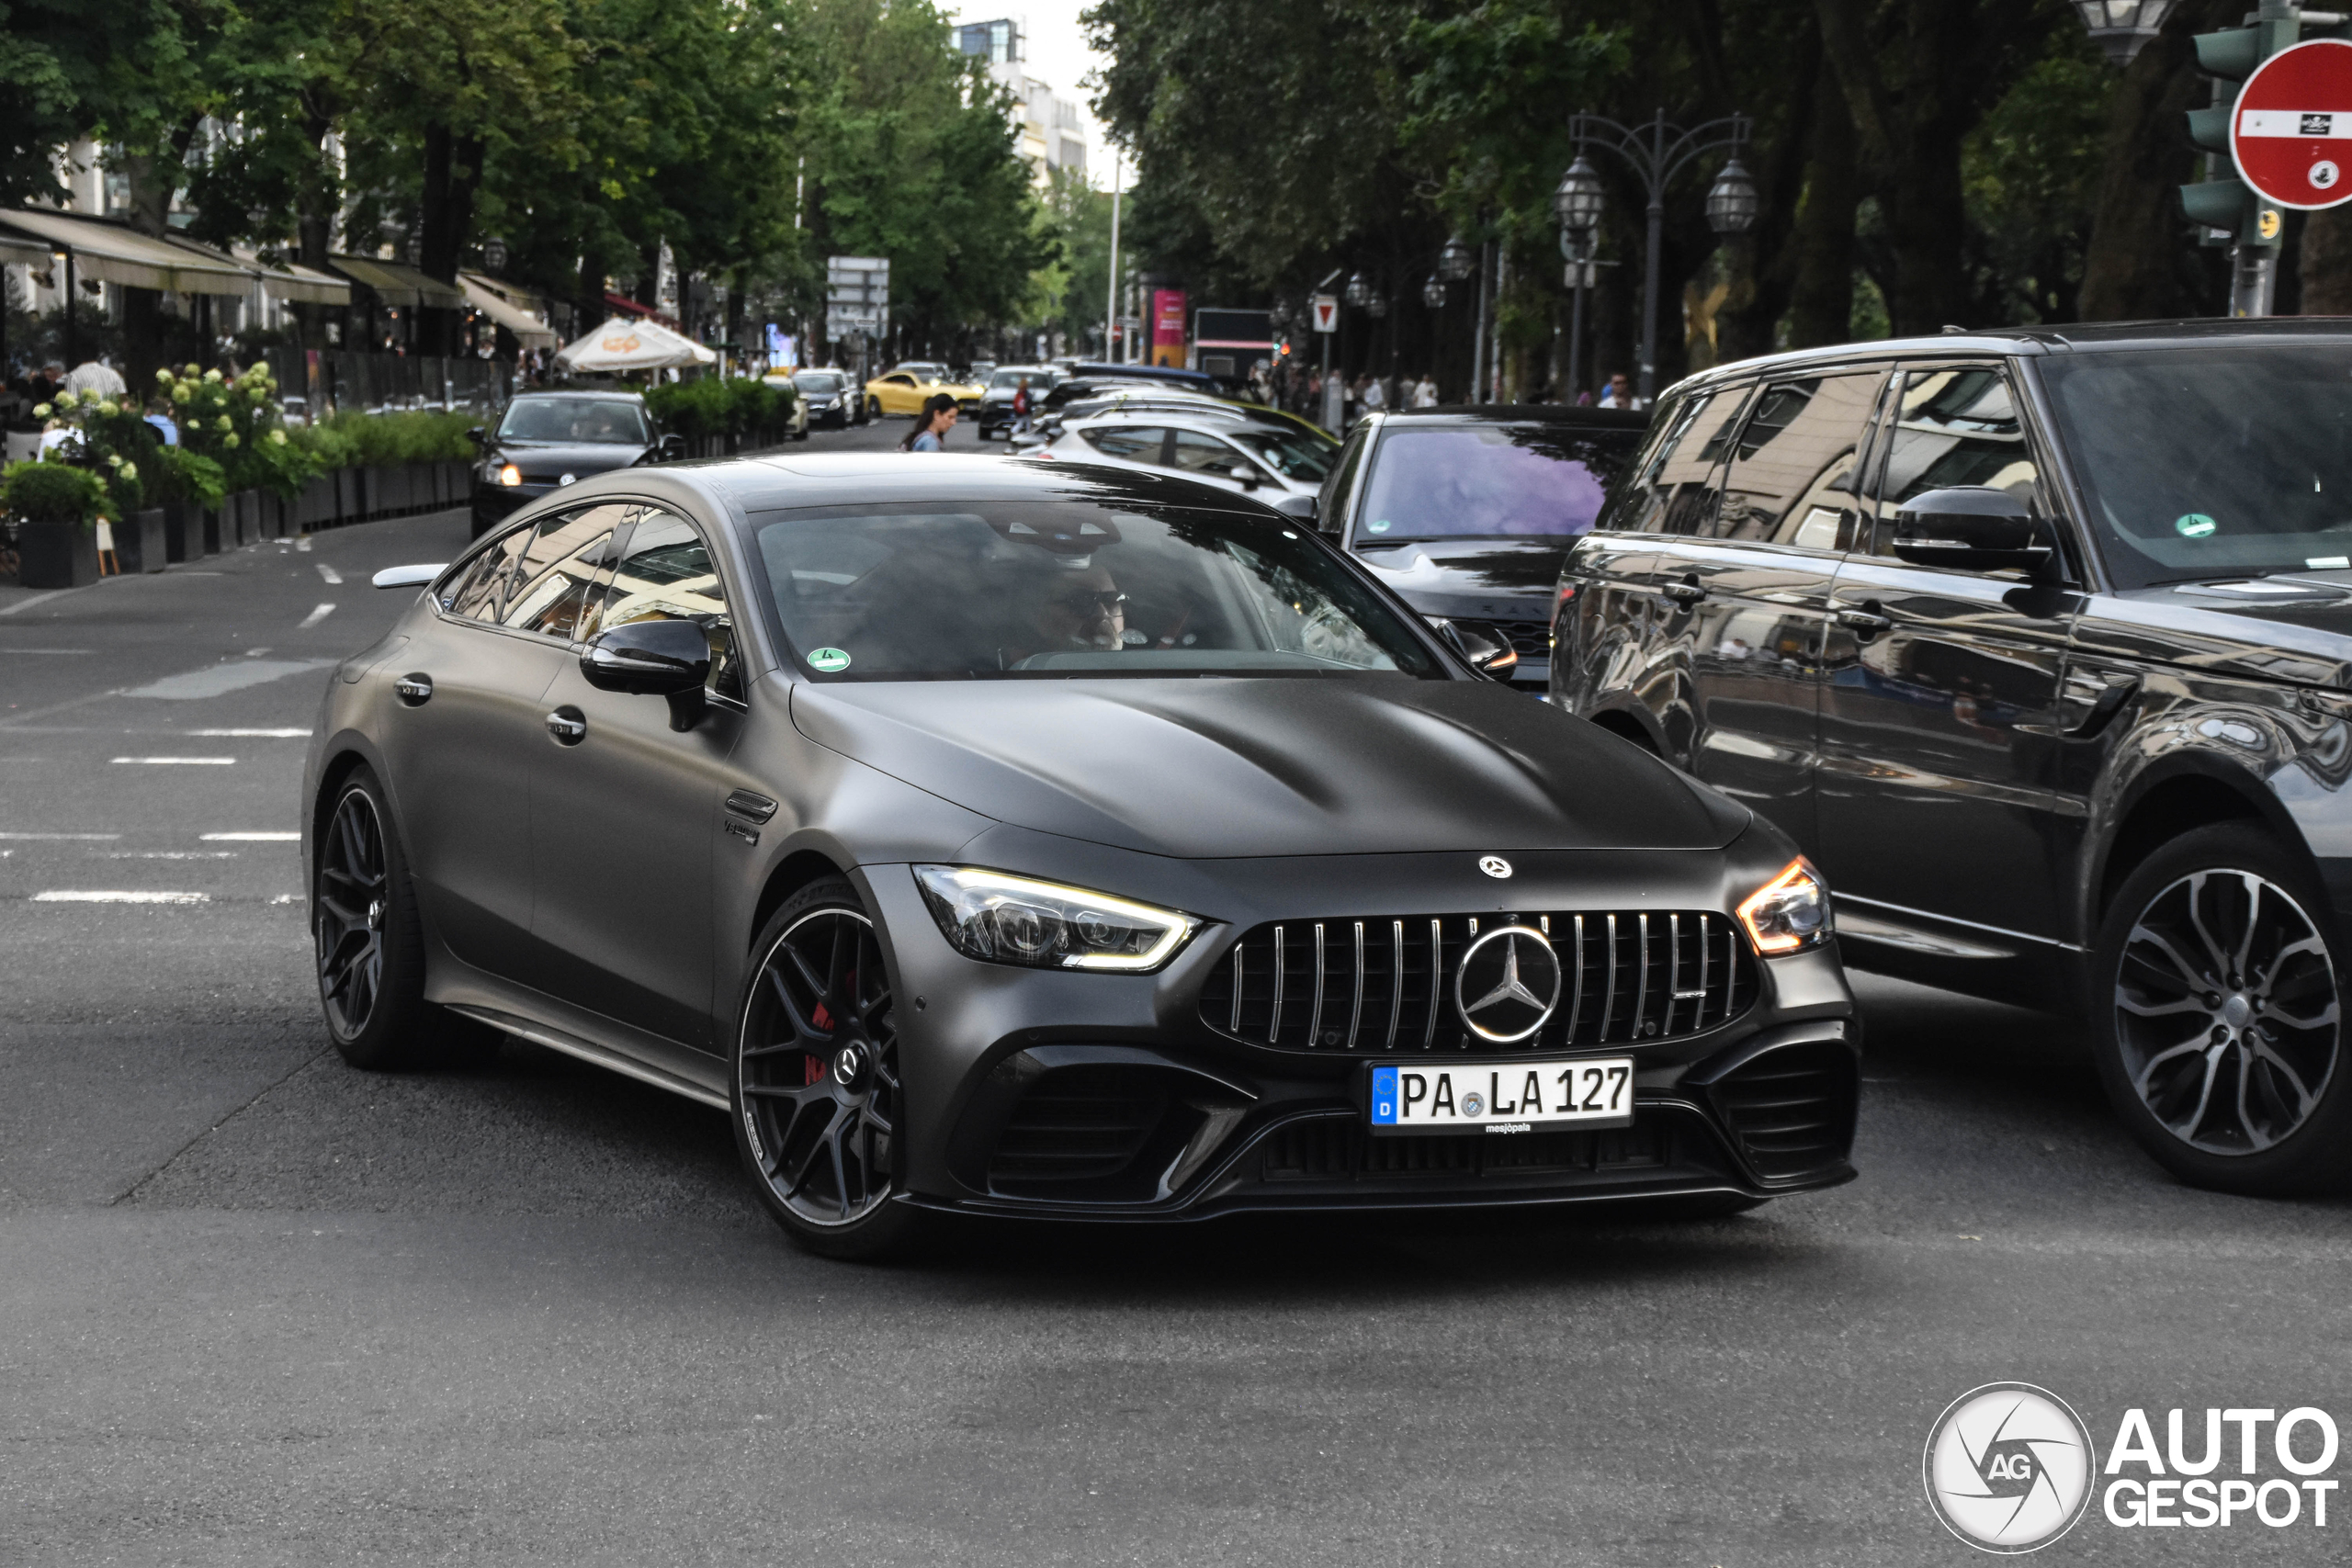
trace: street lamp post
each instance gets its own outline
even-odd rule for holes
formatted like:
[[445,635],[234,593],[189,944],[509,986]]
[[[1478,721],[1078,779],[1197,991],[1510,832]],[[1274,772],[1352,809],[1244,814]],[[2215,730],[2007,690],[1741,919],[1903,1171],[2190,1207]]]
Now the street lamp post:
[[1718,233],[1738,233],[1752,224],[1758,206],[1753,184],[1738,162],[1737,153],[1748,138],[1752,121],[1737,113],[1686,130],[1666,121],[1660,108],[1649,123],[1630,128],[1602,117],[1581,113],[1572,117],[1568,130],[1583,164],[1589,145],[1600,145],[1623,158],[1642,183],[1647,198],[1643,326],[1638,392],[1645,403],[1655,393],[1660,254],[1665,194],[1673,177],[1693,159],[1724,148],[1733,153],[1708,196],[1708,219]]
[[2144,45],[2157,34],[2177,0],[2073,0],[2091,39],[2101,47],[2112,63],[2120,67],[2128,65]]
[[1560,244],[1563,257],[1570,268],[1573,300],[1566,386],[1567,400],[1574,401],[1581,384],[1581,348],[1587,281],[1591,265],[1595,234],[1605,206],[1605,190],[1590,162],[1580,152],[1563,178],[1554,196],[1554,207],[1561,227]]

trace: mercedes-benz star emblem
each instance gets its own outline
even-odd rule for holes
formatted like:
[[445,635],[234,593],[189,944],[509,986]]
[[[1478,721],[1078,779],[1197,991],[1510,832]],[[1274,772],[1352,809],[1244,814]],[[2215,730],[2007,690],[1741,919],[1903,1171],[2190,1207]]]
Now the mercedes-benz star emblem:
[[1509,861],[1498,855],[1490,854],[1481,858],[1478,863],[1480,870],[1489,876],[1498,879],[1509,879],[1513,874],[1513,868]]
[[842,1047],[837,1054],[833,1066],[834,1075],[838,1082],[844,1088],[853,1088],[863,1066],[863,1055],[857,1045],[850,1044]]
[[1474,1034],[1491,1043],[1509,1043],[1530,1038],[1544,1024],[1557,1005],[1563,978],[1560,963],[1544,933],[1525,926],[1509,925],[1487,931],[1472,942],[1462,960],[1454,979],[1454,1000],[1461,1018]]

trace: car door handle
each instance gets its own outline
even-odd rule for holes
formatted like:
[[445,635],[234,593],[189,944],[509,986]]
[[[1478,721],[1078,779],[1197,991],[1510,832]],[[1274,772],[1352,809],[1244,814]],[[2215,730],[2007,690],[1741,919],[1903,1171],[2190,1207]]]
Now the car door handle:
[[1658,590],[1662,596],[1684,605],[1694,604],[1708,598],[1708,589],[1694,581],[1670,581],[1660,585]]
[[413,672],[398,677],[394,682],[395,694],[402,704],[413,707],[421,705],[431,698],[434,693],[434,683],[429,675],[422,672]]
[[552,738],[560,745],[574,746],[584,740],[589,729],[583,715],[577,707],[566,705],[551,711],[545,716],[545,724]]
[[1891,629],[1894,624],[1892,618],[1880,612],[1875,601],[1867,601],[1861,608],[1838,609],[1835,615],[1838,624],[1856,633],[1864,639]]

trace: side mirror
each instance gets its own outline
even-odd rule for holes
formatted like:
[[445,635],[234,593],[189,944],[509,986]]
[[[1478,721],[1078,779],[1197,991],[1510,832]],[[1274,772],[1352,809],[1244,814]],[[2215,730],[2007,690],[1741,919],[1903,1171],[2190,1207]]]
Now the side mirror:
[[379,590],[418,587],[432,583],[447,567],[439,564],[418,564],[391,567],[377,571],[371,579],[372,586]]
[[589,643],[579,659],[582,678],[598,690],[666,697],[670,703],[672,728],[681,732],[694,728],[704,712],[704,690],[709,675],[710,658],[707,636],[695,622],[680,620],[646,620],[627,623],[600,634]]
[[687,455],[687,447],[684,436],[673,433],[662,435],[657,443],[658,460],[672,461],[683,459]]
[[1511,645],[1492,633],[1444,618],[1431,617],[1431,622],[1442,639],[1477,672],[1496,681],[1507,681],[1518,663],[1518,654]]
[[1312,524],[1317,520],[1318,497],[1312,494],[1292,493],[1276,500],[1272,504],[1275,510],[1286,515]]
[[2020,569],[2039,575],[2053,565],[2054,550],[2026,501],[2006,491],[1988,487],[1955,487],[1926,492],[1902,503],[1896,516],[1893,552],[1907,563],[1975,571]]
[[484,426],[473,426],[467,431],[467,437],[478,447],[483,446],[488,435]]
[[1253,491],[1259,488],[1260,481],[1255,470],[1246,465],[1235,465],[1228,470],[1230,477],[1241,483],[1246,491]]

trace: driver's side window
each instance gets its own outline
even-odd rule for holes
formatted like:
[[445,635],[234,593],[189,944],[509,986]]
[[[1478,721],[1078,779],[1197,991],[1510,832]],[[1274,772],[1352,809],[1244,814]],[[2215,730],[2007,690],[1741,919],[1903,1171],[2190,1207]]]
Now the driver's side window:
[[599,621],[604,631],[636,621],[653,619],[689,619],[702,627],[710,644],[711,668],[707,688],[715,695],[742,701],[745,689],[726,592],[708,547],[692,524],[663,508],[649,507],[639,512],[614,564],[610,588]]
[[2037,507],[2038,473],[2007,378],[1997,366],[1975,365],[1908,371],[1904,375],[1890,429],[1881,446],[1886,456],[1878,478],[1873,554],[1891,558],[1895,517],[1904,502],[1931,490],[1980,485],[2009,491]]

